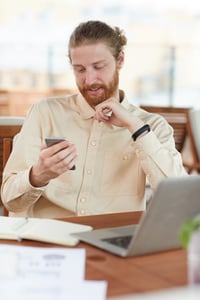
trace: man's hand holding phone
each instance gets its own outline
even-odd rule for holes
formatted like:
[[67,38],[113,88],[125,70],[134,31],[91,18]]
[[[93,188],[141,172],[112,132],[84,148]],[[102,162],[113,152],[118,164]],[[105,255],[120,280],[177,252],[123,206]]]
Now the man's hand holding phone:
[[[60,137],[47,137],[46,139],[45,137],[45,141],[48,148],[49,147],[56,144],[61,143],[59,142],[64,141],[67,139]],[[76,168],[75,164],[72,168],[69,169],[71,170],[75,170]]]
[[70,142],[65,138],[61,137],[49,137],[45,139],[46,147],[43,147],[40,153],[38,161],[32,168],[30,172],[29,178],[31,185],[37,187],[41,187],[47,185],[51,179],[53,179],[61,175],[65,172],[69,170],[75,170],[76,168],[74,164],[75,159],[77,158],[77,154],[75,145]]

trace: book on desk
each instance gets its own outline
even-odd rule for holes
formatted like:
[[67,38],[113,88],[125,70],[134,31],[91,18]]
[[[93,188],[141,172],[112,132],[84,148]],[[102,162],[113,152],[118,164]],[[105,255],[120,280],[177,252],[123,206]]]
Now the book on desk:
[[71,233],[93,230],[91,226],[62,221],[58,220],[44,218],[35,218],[13,217],[8,217],[0,216],[0,239],[19,240],[25,239],[38,241],[57,244],[60,245],[75,246],[79,242],[78,238],[71,236]]

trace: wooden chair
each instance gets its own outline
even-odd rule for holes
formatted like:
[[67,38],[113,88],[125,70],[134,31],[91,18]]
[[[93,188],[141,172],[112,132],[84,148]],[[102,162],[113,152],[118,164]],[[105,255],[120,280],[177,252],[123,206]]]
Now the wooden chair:
[[[5,152],[3,144],[4,142],[3,143],[4,138],[10,138],[12,139],[21,129],[24,119],[23,117],[2,116],[1,116],[0,117],[0,185],[2,181],[2,174],[4,166],[3,165],[5,161]],[[0,198],[0,205],[2,205],[2,202]]]
[[198,160],[194,161],[193,168],[193,170],[197,170],[198,173],[200,173],[200,129],[199,131],[200,123],[200,109],[193,109],[191,110],[190,110],[189,114],[191,126],[192,131],[195,145],[196,147],[197,152]]
[[[13,138],[11,137],[5,137],[7,138],[3,138],[3,160],[2,162],[3,170],[9,157],[12,150],[13,140]],[[6,208],[3,204],[2,202],[3,208],[3,214],[4,216],[8,216],[8,214],[9,214],[7,209]]]
[[189,149],[191,156],[192,161],[191,162],[183,161],[184,165],[187,170],[189,174],[193,171],[200,173],[200,169],[198,165],[199,164],[199,160],[197,151],[195,143],[192,129],[190,119],[190,114],[191,108],[189,107],[182,107],[160,106],[154,106],[142,105],[139,107],[149,112],[156,113],[157,113],[163,116],[173,128],[174,130],[174,135],[175,143],[177,150],[181,153],[183,153],[184,147],[185,147],[188,140],[189,144]]
[[13,138],[9,137],[5,137],[7,138],[3,138],[3,162],[2,160],[3,170],[5,166],[10,155],[12,150]]

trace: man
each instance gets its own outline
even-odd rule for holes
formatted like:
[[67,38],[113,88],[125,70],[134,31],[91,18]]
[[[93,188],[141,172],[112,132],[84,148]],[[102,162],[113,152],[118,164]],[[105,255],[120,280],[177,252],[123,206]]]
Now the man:
[[[127,211],[144,210],[146,205],[145,194],[145,187],[147,178],[152,190],[156,188],[159,181],[165,177],[186,175],[182,162],[180,153],[175,149],[172,129],[162,117],[147,112],[129,104],[123,91],[119,89],[119,74],[124,62],[124,47],[127,41],[122,31],[118,28],[112,28],[101,21],[89,21],[78,25],[70,37],[68,51],[69,57],[80,93],[72,95],[41,100],[32,107],[26,119],[22,129],[14,145],[13,150],[3,174],[2,199],[12,216],[48,217],[53,218]],[[67,139],[48,148],[45,144],[45,137],[63,137]],[[75,170],[71,169],[75,164]]]

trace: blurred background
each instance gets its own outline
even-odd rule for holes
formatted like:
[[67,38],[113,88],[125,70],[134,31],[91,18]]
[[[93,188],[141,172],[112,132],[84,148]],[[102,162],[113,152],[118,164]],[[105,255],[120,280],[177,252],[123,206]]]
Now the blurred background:
[[31,104],[35,101],[50,95],[61,94],[76,90],[73,73],[69,64],[67,54],[68,38],[74,28],[79,22],[91,19],[99,19],[107,22],[112,26],[117,25],[123,29],[128,39],[125,64],[121,72],[120,87],[126,91],[129,101],[135,104],[182,106],[200,107],[200,0],[194,0],[116,0],[102,1],[83,0],[20,0],[16,1],[9,0],[0,2],[0,114],[25,116]]

